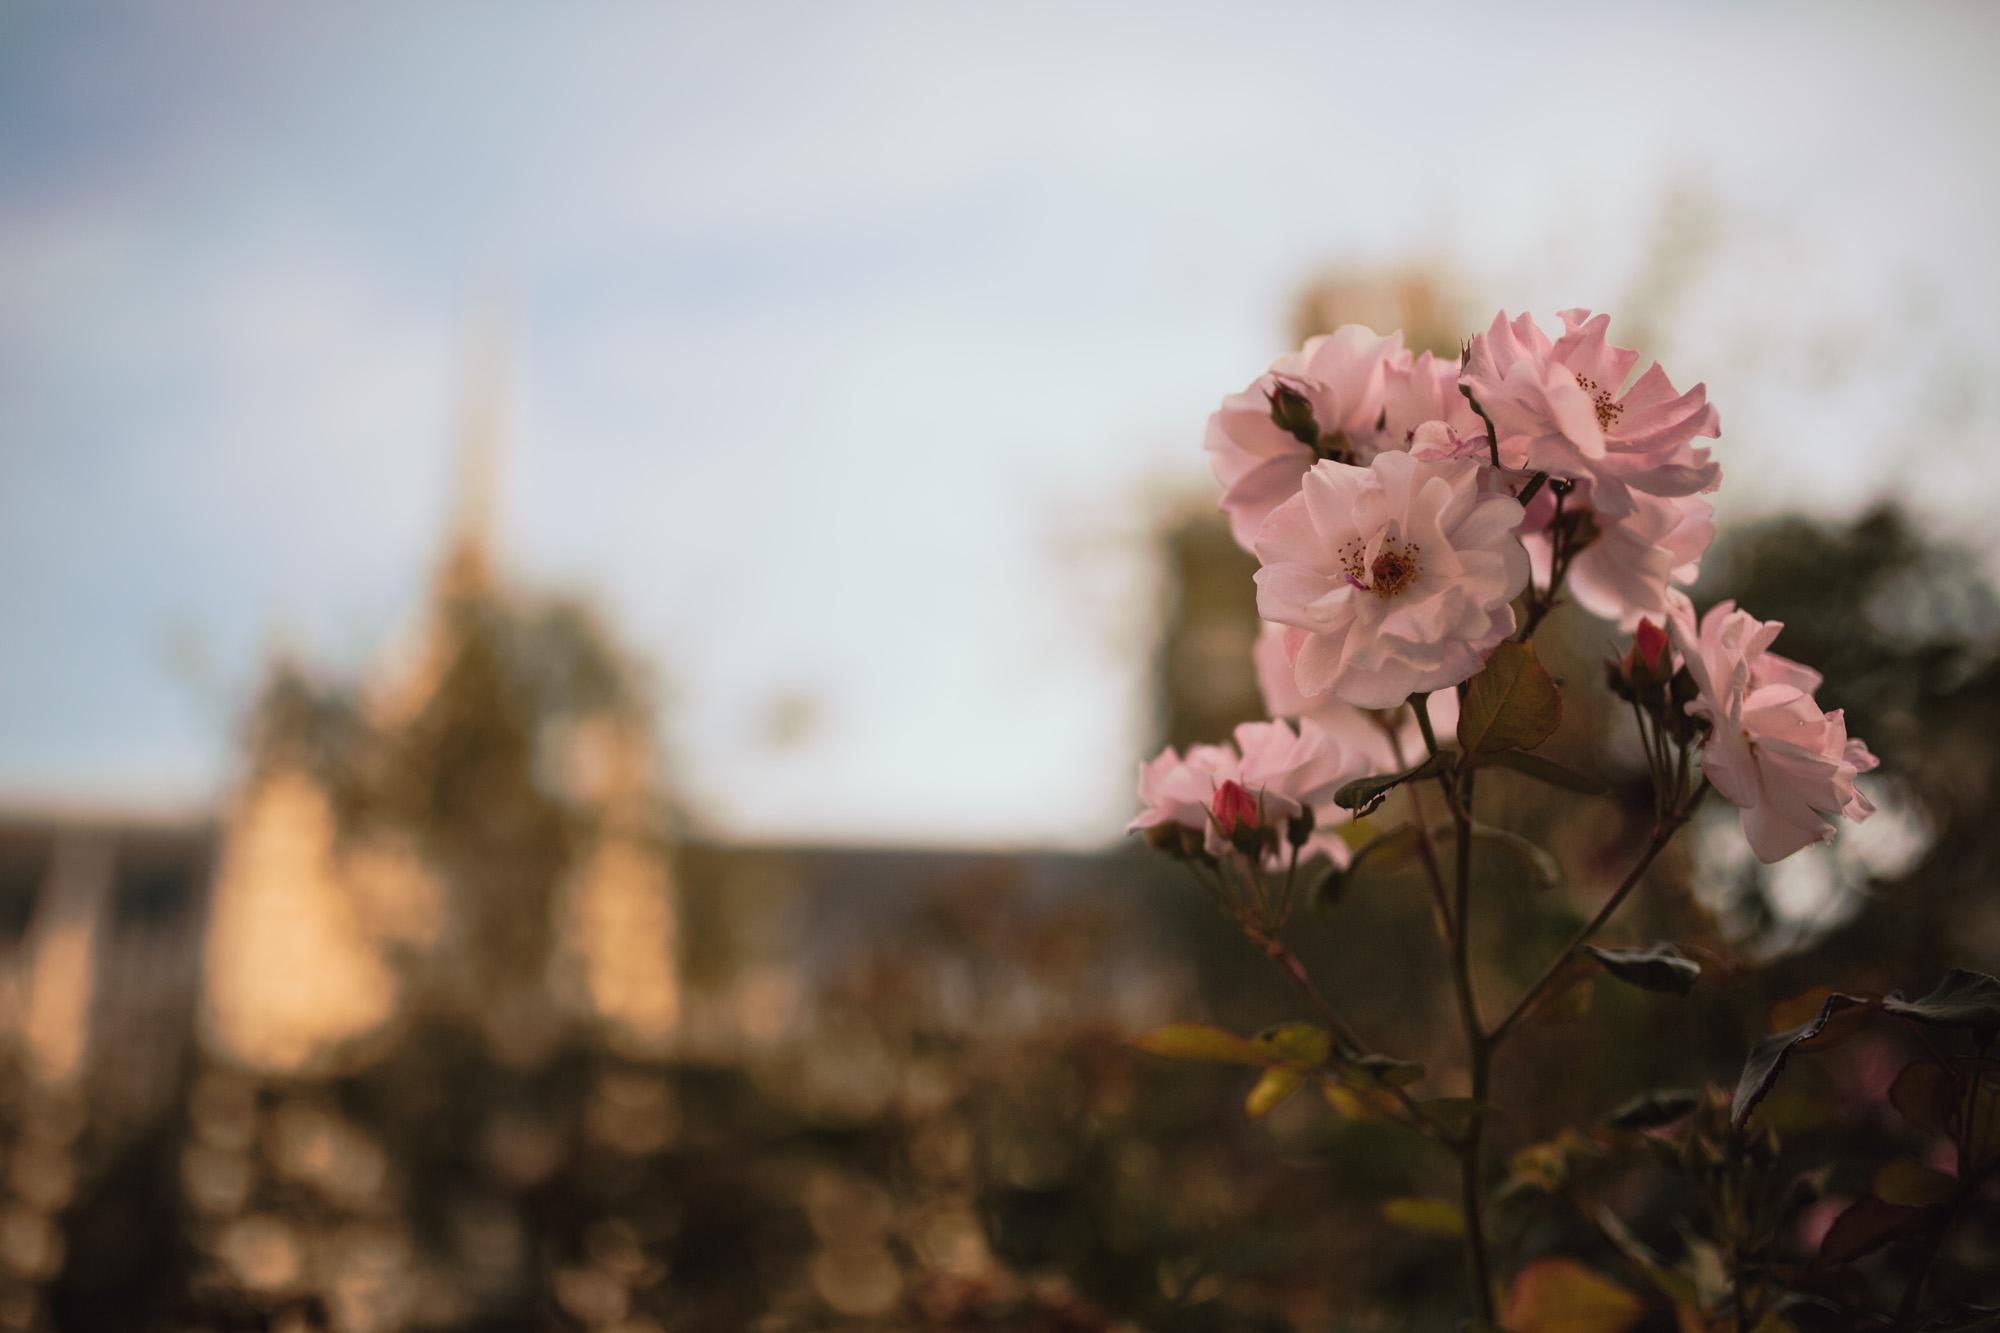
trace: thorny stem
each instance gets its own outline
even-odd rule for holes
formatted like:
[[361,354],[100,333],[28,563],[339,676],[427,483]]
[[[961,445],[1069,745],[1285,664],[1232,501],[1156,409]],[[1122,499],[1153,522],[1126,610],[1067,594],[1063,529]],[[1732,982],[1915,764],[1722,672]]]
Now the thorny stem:
[[1411,784],[1408,788],[1415,817],[1414,823],[1419,855],[1431,887],[1435,914],[1441,942],[1448,950],[1453,936],[1452,913],[1436,848],[1429,826],[1429,817],[1418,784]]
[[[1549,529],[1551,548],[1549,584],[1545,592],[1537,594],[1531,578],[1528,589],[1528,611],[1517,639],[1521,642],[1528,642],[1543,619],[1558,605],[1558,595],[1575,552],[1566,538],[1562,520],[1565,499],[1572,486],[1571,482],[1558,479],[1553,482],[1555,501],[1555,518]],[[1516,499],[1524,505],[1549,478],[1547,472],[1537,472]]]
[[[1484,1223],[1483,1144],[1492,1059],[1501,1043],[1559,978],[1575,955],[1617,911],[1707,792],[1706,779],[1682,802],[1681,758],[1671,799],[1662,792],[1660,812],[1643,854],[1614,891],[1491,1030],[1484,1027],[1471,974],[1469,917],[1471,896],[1474,771],[1469,765],[1435,774],[1454,822],[1455,881],[1447,888],[1418,787],[1410,787],[1421,859],[1432,883],[1441,939],[1445,948],[1466,1045],[1471,1107],[1463,1134],[1450,1134],[1400,1087],[1387,1088],[1414,1125],[1451,1148],[1458,1160],[1467,1275],[1480,1321],[1491,1326],[1496,1318],[1490,1249]],[[1341,1046],[1356,1051],[1367,1049],[1270,925],[1231,905],[1226,882],[1202,876],[1203,886],[1237,921],[1247,938],[1268,956],[1320,1016]],[[1410,701],[1428,752],[1435,759],[1441,754],[1424,698]],[[1662,767],[1655,736],[1647,746],[1658,789]],[[1263,897],[1261,868],[1253,866],[1249,872],[1260,901]],[[1289,900],[1292,875],[1288,870],[1284,897]]]
[[[1452,932],[1452,914],[1420,784],[1413,783],[1405,787],[1411,799],[1419,855],[1431,888],[1435,919],[1441,943],[1448,951]],[[1427,744],[1428,753],[1434,758],[1438,752],[1435,737],[1427,712],[1426,699],[1419,695],[1407,704],[1415,714]],[[1408,766],[1409,760],[1395,731],[1390,729],[1390,743],[1399,769]]]
[[[1286,947],[1272,926],[1250,912],[1239,896],[1231,892],[1228,880],[1217,867],[1190,860],[1188,864],[1195,878],[1223,913],[1235,922],[1246,939],[1269,957],[1315,1009],[1342,1048],[1356,1052],[1369,1050],[1313,981],[1302,962]],[[1385,1089],[1395,1098],[1413,1125],[1428,1133],[1438,1134],[1438,1127],[1402,1087],[1389,1087]],[[1253,865],[1250,875],[1262,877]]]
[[1749,1333],[1748,1310],[1744,1296],[1742,1253],[1742,1235],[1746,1227],[1744,1198],[1747,1192],[1745,1188],[1740,1136],[1732,1133],[1728,1142],[1728,1171],[1724,1181],[1727,1207],[1727,1264],[1730,1303],[1735,1325],[1735,1333]]
[[1473,771],[1468,767],[1461,778],[1463,795],[1451,801],[1456,834],[1455,848],[1456,876],[1449,959],[1468,1055],[1471,1106],[1464,1137],[1455,1145],[1460,1165],[1461,1198],[1468,1276],[1481,1320],[1490,1326],[1495,1320],[1490,1258],[1484,1224],[1482,1191],[1483,1139],[1491,1050],[1484,1033],[1470,972],[1469,925],[1472,831]]
[[1427,695],[1411,699],[1411,706],[1416,718],[1429,755],[1434,759],[1438,756],[1439,748],[1433,725],[1428,715]]
[[1498,434],[1489,416],[1467,386],[1461,385],[1461,391],[1472,410],[1486,427],[1490,461],[1495,470],[1501,467],[1497,449]]
[[1686,802],[1657,823],[1639,859],[1594,915],[1580,928],[1488,1035],[1487,1045],[1496,1047],[1562,974],[1571,960],[1621,906],[1677,832],[1689,819],[1707,788],[1705,781]]
[[[1269,957],[1315,1009],[1342,1046],[1352,1051],[1368,1050],[1342,1018],[1332,1003],[1316,985],[1301,961],[1273,934],[1255,928],[1246,922],[1244,926],[1246,936]],[[1387,1087],[1415,1126],[1434,1133],[1436,1127],[1422,1108],[1401,1087]]]

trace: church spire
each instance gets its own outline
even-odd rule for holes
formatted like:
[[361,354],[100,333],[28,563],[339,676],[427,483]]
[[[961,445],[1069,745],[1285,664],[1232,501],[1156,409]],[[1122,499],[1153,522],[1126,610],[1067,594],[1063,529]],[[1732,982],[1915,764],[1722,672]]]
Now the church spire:
[[500,321],[488,318],[471,336],[458,423],[456,494],[450,528],[438,573],[438,593],[443,600],[491,593],[497,582],[500,462],[507,408],[507,339]]

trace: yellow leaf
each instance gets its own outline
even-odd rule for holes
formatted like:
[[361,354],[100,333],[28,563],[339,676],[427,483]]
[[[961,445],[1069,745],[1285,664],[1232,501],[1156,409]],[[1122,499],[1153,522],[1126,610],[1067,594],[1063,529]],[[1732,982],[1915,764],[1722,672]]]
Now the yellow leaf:
[[1269,1064],[1269,1057],[1250,1040],[1216,1027],[1199,1024],[1180,1024],[1158,1028],[1133,1040],[1132,1045],[1151,1054],[1173,1059],[1259,1065]]
[[1309,1023],[1291,1022],[1271,1027],[1259,1033],[1252,1043],[1260,1054],[1262,1063],[1278,1062],[1303,1066],[1315,1066],[1325,1063],[1332,1050],[1331,1036],[1325,1029]]
[[1380,1208],[1385,1220],[1401,1229],[1421,1234],[1455,1238],[1464,1234],[1464,1216],[1459,1206],[1451,1201],[1431,1198],[1409,1197],[1388,1200]]
[[1538,1260],[1524,1267],[1516,1276],[1506,1304],[1505,1327],[1512,1333],[1621,1333],[1637,1320],[1642,1308],[1639,1299],[1629,1291],[1571,1259],[1557,1257]]
[[1295,1069],[1283,1067],[1275,1067],[1266,1070],[1246,1098],[1245,1109],[1252,1118],[1262,1117],[1290,1098],[1303,1085],[1304,1075]]
[[1329,1081],[1323,1085],[1322,1091],[1326,1102],[1336,1113],[1349,1120],[1362,1121],[1380,1118],[1386,1113],[1376,1100],[1380,1095],[1373,1090],[1352,1088]]

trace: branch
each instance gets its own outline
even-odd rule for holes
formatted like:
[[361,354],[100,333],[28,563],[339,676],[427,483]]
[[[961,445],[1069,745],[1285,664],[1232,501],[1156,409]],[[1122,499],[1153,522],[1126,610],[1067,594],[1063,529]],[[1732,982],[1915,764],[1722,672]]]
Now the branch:
[[1638,884],[1658,856],[1688,819],[1692,809],[1692,801],[1689,807],[1657,824],[1641,857],[1592,918],[1583,925],[1488,1035],[1488,1045],[1497,1046],[1562,974],[1568,963],[1610,918]]

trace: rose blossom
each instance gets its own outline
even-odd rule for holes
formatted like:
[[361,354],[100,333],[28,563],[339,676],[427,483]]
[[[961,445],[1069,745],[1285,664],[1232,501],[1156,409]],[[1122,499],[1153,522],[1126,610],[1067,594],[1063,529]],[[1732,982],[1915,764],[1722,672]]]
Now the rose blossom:
[[1716,489],[1721,470],[1692,439],[1719,434],[1718,414],[1707,403],[1703,384],[1679,394],[1656,363],[1623,393],[1621,389],[1639,354],[1604,341],[1609,317],[1578,309],[1560,312],[1565,334],[1552,343],[1525,313],[1510,323],[1502,311],[1486,333],[1475,336],[1463,377],[1494,424],[1501,464],[1510,468],[1545,471],[1556,477],[1591,480],[1598,512],[1615,516],[1631,511],[1635,492],[1661,496],[1684,496]]
[[1169,747],[1140,767],[1139,797],[1145,808],[1127,827],[1128,833],[1171,825],[1202,832],[1206,852],[1219,858],[1231,850],[1230,836],[1240,822],[1279,833],[1279,847],[1269,860],[1280,867],[1290,854],[1283,845],[1286,826],[1310,808],[1315,811],[1314,831],[1301,857],[1322,853],[1344,866],[1348,850],[1331,826],[1346,816],[1331,800],[1342,784],[1372,772],[1364,755],[1350,752],[1312,721],[1301,721],[1296,730],[1285,721],[1241,723],[1235,730],[1233,744],[1191,746],[1184,757]]
[[1811,843],[1832,841],[1835,815],[1859,822],[1873,813],[1874,806],[1856,786],[1856,777],[1879,763],[1861,740],[1848,737],[1842,709],[1824,713],[1812,697],[1822,680],[1817,672],[1768,650],[1782,623],[1764,622],[1724,600],[1696,621],[1686,606],[1673,618],[1672,633],[1699,691],[1686,711],[1711,723],[1712,731],[1702,752],[1704,777],[1727,799],[1739,807],[1745,836],[1758,859],[1772,864]]
[[1302,475],[1319,459],[1330,457],[1363,462],[1378,446],[1386,367],[1408,362],[1399,333],[1382,336],[1360,325],[1347,325],[1307,341],[1299,351],[1282,356],[1245,391],[1229,396],[1209,420],[1204,441],[1215,476],[1223,488],[1222,505],[1237,543],[1250,550],[1260,525],[1273,508],[1297,492]]
[[1384,368],[1383,447],[1406,449],[1419,454],[1458,455],[1487,452],[1485,428],[1459,389],[1459,367],[1455,361],[1437,359],[1428,350],[1411,361],[1393,361]]
[[[1712,505],[1698,497],[1660,497],[1633,492],[1629,512],[1609,516],[1595,510],[1591,482],[1583,481],[1565,499],[1565,514],[1588,514],[1593,535],[1569,560],[1564,584],[1581,606],[1628,632],[1645,616],[1664,622],[1682,597],[1679,588],[1692,585],[1714,534]],[[1532,500],[1522,532],[1539,586],[1547,587],[1553,550],[1554,496],[1546,486]]]
[[1255,576],[1261,617],[1305,631],[1294,658],[1295,686],[1307,698],[1327,694],[1360,708],[1394,708],[1411,695],[1440,689],[1471,677],[1516,624],[1510,604],[1527,583],[1530,562],[1515,533],[1524,513],[1519,503],[1506,496],[1480,493],[1480,465],[1470,459],[1434,460],[1384,451],[1367,468],[1326,461],[1308,471],[1301,492],[1272,511],[1254,546],[1262,566]]
[[1189,747],[1184,756],[1169,745],[1152,759],[1141,764],[1137,791],[1143,810],[1127,825],[1127,833],[1175,825],[1214,836],[1209,814],[1215,793],[1223,782],[1235,780],[1240,768],[1240,756],[1232,745],[1203,744]]
[[[1305,631],[1265,621],[1252,654],[1266,711],[1274,717],[1308,719],[1335,739],[1347,754],[1366,757],[1366,775],[1387,773],[1416,763],[1427,751],[1419,725],[1410,709],[1367,710],[1339,701],[1329,693],[1309,698],[1298,692],[1294,662]],[[1412,707],[1426,705],[1440,745],[1454,744],[1459,712],[1457,692],[1446,688],[1410,702]]]

